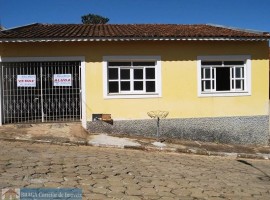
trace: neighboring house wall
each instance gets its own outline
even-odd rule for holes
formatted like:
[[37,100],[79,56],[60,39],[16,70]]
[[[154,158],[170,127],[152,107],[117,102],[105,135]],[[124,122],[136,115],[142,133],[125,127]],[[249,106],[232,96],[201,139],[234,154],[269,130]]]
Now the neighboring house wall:
[[[156,136],[156,123],[148,117],[147,112],[155,110],[162,110],[170,112],[167,119],[161,121],[161,136],[208,141],[217,141],[229,143],[253,143],[268,144],[268,84],[269,80],[268,73],[269,68],[268,51],[268,42],[193,41],[132,41],[130,42],[82,42],[34,43],[0,44],[0,57],[20,57],[27,56],[31,57],[52,56],[85,56],[86,66],[85,78],[86,82],[86,102],[82,102],[86,107],[86,119],[89,131],[96,132],[123,133],[150,136]],[[161,97],[141,98],[104,98],[103,62],[104,56],[161,56]],[[251,95],[238,96],[198,97],[197,56],[212,56],[214,55],[226,56],[233,55],[251,55]],[[101,122],[92,122],[92,114],[99,113],[111,114],[115,125],[111,125]]]

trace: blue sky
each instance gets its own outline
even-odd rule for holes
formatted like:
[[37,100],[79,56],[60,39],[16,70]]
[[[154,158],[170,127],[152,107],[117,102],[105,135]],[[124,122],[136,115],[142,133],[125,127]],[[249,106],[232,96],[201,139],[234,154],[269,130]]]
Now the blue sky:
[[113,24],[138,23],[163,23],[186,24],[203,24],[208,23],[250,29],[266,31],[270,32],[270,13],[269,8],[270,4],[270,0],[0,0],[0,17],[1,23],[4,27],[9,28],[33,23],[37,22],[42,23],[81,23],[81,16],[85,14],[92,13],[102,15],[108,17]]

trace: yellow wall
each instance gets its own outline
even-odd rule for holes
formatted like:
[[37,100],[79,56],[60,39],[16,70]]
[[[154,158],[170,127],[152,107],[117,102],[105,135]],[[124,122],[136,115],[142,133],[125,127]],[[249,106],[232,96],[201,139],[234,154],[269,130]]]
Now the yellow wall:
[[[85,56],[86,62],[86,96],[87,120],[92,120],[92,113],[107,113],[112,114],[113,119],[148,119],[147,112],[154,110],[165,110],[170,112],[168,118],[218,117],[221,116],[241,116],[268,115],[268,69],[269,65],[268,54],[268,42],[230,42],[226,41],[222,42],[190,41],[169,41],[165,42],[159,41],[142,42],[81,42],[59,43],[38,43],[0,44],[0,56],[4,57],[29,56]],[[123,55],[150,55],[161,56],[162,80],[162,97],[158,98],[142,99],[103,99],[103,93],[102,56]],[[206,55],[251,55],[252,59],[252,85],[251,96],[227,97],[198,97],[197,92],[197,65],[196,60],[197,56],[204,56]]]

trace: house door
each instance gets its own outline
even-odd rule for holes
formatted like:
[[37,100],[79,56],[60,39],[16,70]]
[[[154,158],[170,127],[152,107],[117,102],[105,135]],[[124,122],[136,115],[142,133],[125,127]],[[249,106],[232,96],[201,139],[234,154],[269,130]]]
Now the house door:
[[55,61],[53,62],[1,62],[2,67],[1,74],[2,80],[1,84],[2,90],[2,123],[25,123],[45,122],[68,121],[79,121],[81,117],[80,69],[81,61]]

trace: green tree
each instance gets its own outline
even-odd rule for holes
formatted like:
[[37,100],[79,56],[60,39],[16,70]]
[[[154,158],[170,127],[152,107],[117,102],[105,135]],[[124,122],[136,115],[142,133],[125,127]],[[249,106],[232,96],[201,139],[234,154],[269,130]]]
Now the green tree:
[[99,15],[91,14],[86,14],[88,15],[83,15],[81,18],[83,24],[107,24],[105,23],[109,22],[109,18],[104,17]]

